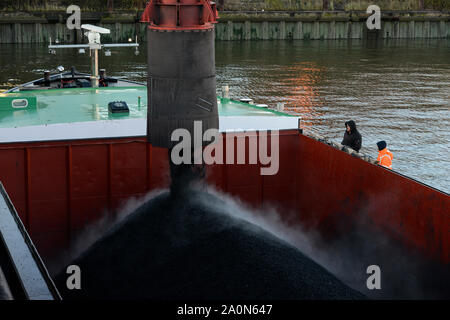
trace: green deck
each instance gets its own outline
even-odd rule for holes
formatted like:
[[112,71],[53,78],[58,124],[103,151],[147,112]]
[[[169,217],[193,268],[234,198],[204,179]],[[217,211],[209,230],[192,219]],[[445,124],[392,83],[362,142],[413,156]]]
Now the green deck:
[[[20,127],[51,124],[117,119],[144,118],[147,113],[147,87],[136,86],[124,88],[97,88],[40,90],[16,93],[0,94],[0,128]],[[290,116],[286,114],[223,98],[218,98],[218,108],[220,116]],[[111,114],[108,110],[108,103],[114,101],[126,101],[130,109],[130,114]],[[37,102],[30,99],[29,107],[22,109],[16,109],[11,106],[12,98],[32,98],[36,97]],[[141,107],[138,106],[138,97],[141,97]]]

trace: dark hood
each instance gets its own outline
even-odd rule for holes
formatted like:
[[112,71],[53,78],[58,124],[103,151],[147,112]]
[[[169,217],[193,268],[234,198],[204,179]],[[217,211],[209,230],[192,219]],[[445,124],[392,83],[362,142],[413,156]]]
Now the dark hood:
[[351,131],[351,133],[357,132],[356,123],[352,120],[345,122],[346,127],[348,125],[350,127]]
[[379,141],[378,143],[377,141],[378,150],[380,151],[386,148],[387,147],[387,143],[384,141]]

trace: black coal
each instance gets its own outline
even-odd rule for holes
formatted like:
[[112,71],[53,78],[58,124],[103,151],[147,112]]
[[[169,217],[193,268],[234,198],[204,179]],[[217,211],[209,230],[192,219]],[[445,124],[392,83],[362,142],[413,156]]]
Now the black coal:
[[176,195],[165,193],[144,204],[122,222],[114,227],[71,264],[77,264],[82,270],[81,290],[68,290],[66,286],[67,275],[63,272],[55,278],[64,299],[363,299],[363,295],[345,285],[328,271],[310,259],[294,247],[255,225],[227,214],[224,202],[223,211],[210,209],[206,204],[223,202],[220,198],[205,192],[191,190],[185,193]]

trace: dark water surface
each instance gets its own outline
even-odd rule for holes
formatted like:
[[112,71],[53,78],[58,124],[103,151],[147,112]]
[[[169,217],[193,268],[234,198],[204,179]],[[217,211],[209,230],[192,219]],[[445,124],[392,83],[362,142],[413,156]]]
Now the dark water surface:
[[[351,119],[355,120],[363,137],[363,147],[361,151],[376,158],[377,152],[375,143],[380,140],[387,140],[389,149],[394,153],[393,169],[446,192],[450,192],[450,75],[450,40],[413,40],[369,42],[368,41],[272,41],[216,42],[216,58],[218,87],[228,83],[232,98],[251,97],[258,103],[274,105],[278,102],[285,102],[289,110],[302,116],[304,126],[333,140],[341,142],[344,130],[344,121]],[[43,71],[61,65],[68,69],[74,64],[79,71],[89,71],[89,58],[71,49],[58,50],[57,55],[49,55],[45,46],[19,45],[0,45],[0,86],[22,83],[40,77]],[[114,49],[111,57],[101,56],[100,66],[107,69],[108,74],[140,81],[146,81],[146,53],[143,45],[140,56],[135,55],[133,49],[126,48]]]

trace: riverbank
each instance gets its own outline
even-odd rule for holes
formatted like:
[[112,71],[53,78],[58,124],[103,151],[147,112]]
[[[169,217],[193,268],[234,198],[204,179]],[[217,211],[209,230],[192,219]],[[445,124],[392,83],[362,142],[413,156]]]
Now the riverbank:
[[[221,11],[220,20],[216,27],[216,39],[221,40],[254,40],[293,39],[316,40],[343,39],[365,39],[370,38],[397,39],[450,38],[450,12],[444,11],[382,11],[382,17],[381,30],[369,31],[366,26],[366,22],[368,15],[365,11]],[[51,38],[67,43],[77,43],[84,42],[82,32],[78,30],[69,30],[65,23],[68,15],[64,11],[6,12],[0,12],[0,43],[46,43]],[[139,22],[141,14],[135,11],[124,11],[120,13],[96,12],[82,12],[82,23],[89,23],[99,25],[111,29],[111,35],[103,36],[103,42],[121,42],[133,39],[137,36],[139,41],[146,41],[145,35],[146,25]]]
[[319,40],[379,38],[388,39],[445,38],[450,37],[450,13],[435,11],[386,11],[382,12],[381,30],[375,30],[371,31],[367,29],[366,22],[369,15],[364,11],[332,11],[270,12],[263,12],[250,11],[246,12],[225,12],[221,14],[221,20],[216,29],[216,37],[221,40],[269,40],[276,39],[283,40],[290,39]]

